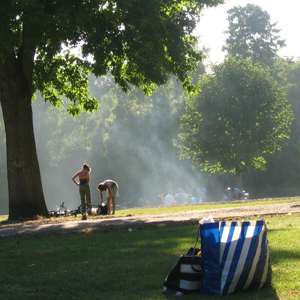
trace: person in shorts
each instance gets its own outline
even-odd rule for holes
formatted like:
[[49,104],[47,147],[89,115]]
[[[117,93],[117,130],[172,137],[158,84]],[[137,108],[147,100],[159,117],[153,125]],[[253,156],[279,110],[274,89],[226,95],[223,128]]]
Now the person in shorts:
[[99,184],[97,188],[98,189],[100,193],[101,203],[103,203],[103,194],[104,190],[106,192],[107,202],[106,204],[108,208],[108,214],[111,214],[111,203],[112,201],[113,209],[113,214],[115,214],[116,202],[115,198],[119,196],[119,187],[117,183],[113,180],[108,179]]

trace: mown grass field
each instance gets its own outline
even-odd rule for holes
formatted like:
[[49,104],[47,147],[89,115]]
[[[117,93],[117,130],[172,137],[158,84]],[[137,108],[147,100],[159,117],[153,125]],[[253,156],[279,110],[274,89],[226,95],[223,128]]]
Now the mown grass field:
[[[123,209],[121,210],[116,210],[116,216],[139,215],[157,214],[172,213],[188,211],[203,210],[213,209],[226,208],[240,207],[261,205],[276,204],[288,203],[299,202],[300,198],[296,197],[290,198],[279,198],[248,200],[221,202],[216,202],[210,203],[210,202],[199,204],[180,205],[168,206],[143,207]],[[6,222],[8,215],[0,215],[0,225],[4,226],[8,224],[15,223],[13,224],[19,223],[24,224],[24,222],[15,222],[17,221],[10,222]],[[64,219],[67,220],[72,220],[73,216]],[[38,222],[43,222],[43,220],[39,219]],[[52,221],[48,219],[47,222]],[[56,219],[52,218],[54,220]],[[34,222],[30,221],[32,223]]]
[[[194,245],[198,226],[198,222],[179,222],[172,224],[167,223],[161,224],[143,225],[131,228],[110,228],[100,231],[87,231],[80,233],[15,236],[6,238],[0,238],[0,299],[119,299],[172,299],[172,297],[161,294],[164,280],[166,276],[181,255]],[[277,299],[300,299],[300,213],[291,215],[269,216],[265,218],[268,229],[268,239],[270,244],[273,275],[273,285],[259,290],[252,290],[224,297],[205,297],[198,295],[186,295],[182,299],[228,299],[232,300]]]

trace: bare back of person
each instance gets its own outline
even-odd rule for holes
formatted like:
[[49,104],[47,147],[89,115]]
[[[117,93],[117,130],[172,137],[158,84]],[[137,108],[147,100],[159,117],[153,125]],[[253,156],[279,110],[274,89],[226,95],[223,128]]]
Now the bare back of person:
[[87,179],[89,176],[89,171],[82,169],[84,170],[79,171],[78,174],[79,179]]

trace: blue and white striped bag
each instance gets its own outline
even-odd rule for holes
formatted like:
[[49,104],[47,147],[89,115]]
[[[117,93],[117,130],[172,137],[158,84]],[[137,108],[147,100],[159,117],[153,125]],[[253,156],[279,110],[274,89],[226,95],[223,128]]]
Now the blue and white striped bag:
[[272,274],[270,262],[270,253],[267,238],[267,231],[264,220],[244,222],[217,222],[201,224],[199,228],[201,239],[202,261],[202,275],[201,294],[205,295],[209,294],[222,295],[226,295],[250,288],[259,288],[271,284],[271,278]]

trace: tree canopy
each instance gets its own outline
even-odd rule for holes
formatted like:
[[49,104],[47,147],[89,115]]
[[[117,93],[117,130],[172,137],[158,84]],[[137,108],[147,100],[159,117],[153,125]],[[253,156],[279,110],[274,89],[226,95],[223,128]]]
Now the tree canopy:
[[[116,82],[126,91],[131,84],[142,88],[146,91],[151,91],[154,84],[164,84],[172,72],[183,82],[185,87],[192,89],[187,72],[195,70],[196,63],[202,58],[202,53],[195,50],[194,46],[197,40],[192,34],[202,8],[206,5],[217,5],[222,0],[198,0],[184,1],[180,0],[166,1],[154,0],[150,2],[146,0],[138,1],[132,0],[108,1],[104,0],[78,1],[69,0],[55,1],[34,0],[32,1],[23,0],[14,2],[6,1],[0,5],[1,16],[1,42],[0,54],[3,60],[7,60],[14,53],[26,69],[28,78],[31,79],[32,71],[34,76],[34,88],[41,91],[46,100],[56,104],[59,100],[58,95],[64,94],[76,104],[85,104],[84,109],[89,110],[96,107],[96,103],[87,98],[80,100],[76,91],[84,86],[85,72],[91,71],[97,76],[107,75],[108,70],[112,73]],[[76,47],[81,48],[82,59],[70,54],[69,49]],[[90,62],[82,60],[91,57]],[[81,91],[81,96],[85,94]]]
[[182,132],[179,136],[181,156],[192,160],[194,166],[212,173],[229,171],[234,173],[238,176],[246,172],[249,167],[263,168],[265,163],[262,153],[273,153],[283,147],[293,116],[292,110],[287,103],[285,92],[271,76],[268,72],[259,65],[254,65],[248,60],[227,57],[224,62],[213,67],[213,74],[203,75],[200,80],[201,92],[198,96],[190,96],[186,103],[186,112],[182,119]]

